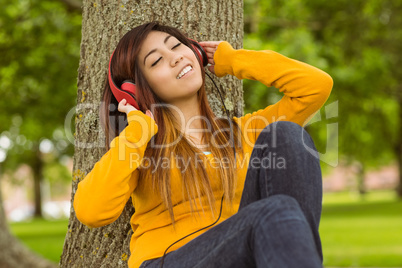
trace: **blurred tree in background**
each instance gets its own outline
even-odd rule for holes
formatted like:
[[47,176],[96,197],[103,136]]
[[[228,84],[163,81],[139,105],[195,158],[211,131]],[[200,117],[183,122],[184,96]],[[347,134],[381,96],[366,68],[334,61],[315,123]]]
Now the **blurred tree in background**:
[[[252,49],[272,49],[292,58],[307,62],[328,72],[334,78],[334,88],[327,104],[335,103],[335,111],[339,125],[339,158],[348,165],[357,164],[360,168],[360,192],[364,193],[363,178],[367,167],[377,167],[388,164],[396,160],[399,168],[399,185],[397,189],[398,196],[402,197],[402,72],[400,67],[402,58],[401,50],[402,46],[402,0],[360,0],[348,1],[300,0],[278,1],[245,0],[245,47]],[[262,85],[253,81],[245,81],[244,97],[248,111],[257,110],[275,102],[281,97],[277,90],[267,89]],[[307,127],[313,137],[320,152],[324,150],[327,143],[331,143],[325,126],[334,120],[322,109],[320,117],[328,120],[319,120]],[[260,89],[248,90],[252,86]]]
[[[79,47],[81,35],[81,10],[78,5],[72,5],[62,1],[40,0],[26,0],[12,1],[0,0],[0,95],[0,105],[1,109],[0,120],[0,177],[5,173],[12,174],[22,164],[28,164],[33,171],[35,204],[35,216],[42,216],[41,182],[46,175],[55,180],[67,177],[70,182],[71,176],[66,176],[66,172],[61,168],[58,160],[65,155],[71,156],[73,152],[73,145],[66,140],[64,128],[64,119],[69,110],[75,106],[76,100],[76,91],[77,71],[79,59]],[[0,194],[0,267],[54,267],[51,263],[38,257],[29,251],[10,234],[7,227],[1,196]]]
[[76,100],[76,86],[79,57],[79,46],[81,35],[81,9],[68,6],[61,1],[40,0],[29,0],[9,1],[1,0],[0,19],[0,52],[1,56],[0,75],[0,105],[2,113],[0,115],[0,137],[3,142],[0,148],[2,169],[1,173],[14,171],[23,163],[28,164],[33,170],[35,198],[35,216],[42,216],[41,199],[41,182],[44,176],[44,169],[47,162],[53,163],[65,155],[72,155],[73,145],[66,140],[64,128],[64,119],[69,110],[75,106]]

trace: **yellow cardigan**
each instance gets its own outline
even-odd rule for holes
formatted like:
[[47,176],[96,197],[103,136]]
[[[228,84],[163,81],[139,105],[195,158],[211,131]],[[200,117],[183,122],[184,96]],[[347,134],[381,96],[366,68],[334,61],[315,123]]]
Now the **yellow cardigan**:
[[[74,202],[74,207],[77,218],[84,224],[91,227],[98,227],[113,223],[119,216],[131,195],[135,212],[130,221],[133,231],[130,245],[131,255],[128,263],[130,268],[138,268],[143,261],[162,256],[167,247],[179,239],[214,222],[219,214],[223,192],[219,187],[213,165],[207,165],[207,170],[216,201],[216,212],[214,216],[205,204],[204,213],[199,205],[199,216],[191,216],[189,202],[182,198],[180,172],[177,168],[171,168],[172,199],[176,224],[175,231],[172,226],[170,216],[160,197],[153,192],[152,184],[145,180],[138,185],[138,167],[148,143],[158,130],[154,120],[139,111],[131,111],[128,116],[128,126],[111,143],[111,148],[95,165],[91,172],[79,183]],[[260,81],[269,87],[274,86],[285,94],[279,102],[239,118],[234,117],[243,132],[242,144],[244,149],[244,154],[238,157],[238,178],[234,206],[230,207],[224,201],[222,215],[218,224],[236,213],[239,207],[250,156],[258,135],[265,126],[275,121],[291,121],[303,126],[320,109],[327,99],[331,91],[333,83],[332,78],[324,72],[307,64],[291,59],[272,51],[234,50],[228,42],[221,42],[214,56],[216,76],[221,77],[229,74],[241,79],[251,79]],[[173,245],[168,252],[176,250],[209,229],[205,229]],[[210,154],[201,156],[207,163],[217,160]]]

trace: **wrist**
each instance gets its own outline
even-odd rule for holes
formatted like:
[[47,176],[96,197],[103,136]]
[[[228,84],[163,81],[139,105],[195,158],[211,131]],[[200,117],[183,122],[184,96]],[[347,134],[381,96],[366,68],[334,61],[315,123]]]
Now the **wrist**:
[[232,69],[235,54],[236,50],[226,41],[222,41],[218,46],[214,56],[215,67],[214,65],[215,76],[222,77],[228,74],[233,75],[233,67]]
[[127,120],[129,125],[135,125],[135,126],[139,131],[151,133],[152,136],[156,134],[158,131],[158,127],[155,121],[150,117],[146,115],[142,112],[139,110],[131,110],[127,115]]

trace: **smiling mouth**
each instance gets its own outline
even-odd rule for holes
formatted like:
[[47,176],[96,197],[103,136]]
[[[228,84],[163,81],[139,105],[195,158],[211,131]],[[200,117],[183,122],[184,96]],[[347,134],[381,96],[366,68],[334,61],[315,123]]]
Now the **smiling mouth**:
[[192,70],[193,70],[192,66],[190,65],[186,67],[181,71],[181,73],[175,78],[179,79],[181,78],[186,74]]

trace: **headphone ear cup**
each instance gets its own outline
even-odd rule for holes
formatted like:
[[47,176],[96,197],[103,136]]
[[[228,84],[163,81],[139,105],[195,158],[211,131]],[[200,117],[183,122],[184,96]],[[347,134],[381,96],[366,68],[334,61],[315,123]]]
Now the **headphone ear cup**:
[[125,80],[125,82],[124,80],[121,86],[121,89],[130,93],[134,94],[136,97],[137,93],[136,86],[134,82],[129,80]]
[[124,96],[123,98],[121,97],[120,101],[124,98],[126,99],[128,103],[135,107],[135,108],[139,110],[139,106],[137,102],[137,92],[135,83],[133,81],[125,80],[122,84],[120,88],[121,88],[119,93],[120,96]]
[[139,106],[136,99],[137,99],[137,92],[136,87],[134,82],[129,80],[123,81],[121,88],[118,87],[113,80],[111,64],[114,53],[115,52],[113,52],[110,58],[109,64],[108,75],[108,80],[110,88],[114,96],[119,103],[122,99],[126,99],[128,103],[135,107],[135,108],[139,110]]
[[191,39],[188,40],[191,42],[191,43],[197,54],[201,61],[203,67],[206,67],[208,63],[208,58],[206,53],[202,46],[196,41]]

